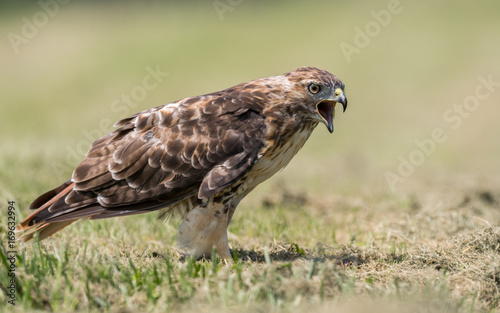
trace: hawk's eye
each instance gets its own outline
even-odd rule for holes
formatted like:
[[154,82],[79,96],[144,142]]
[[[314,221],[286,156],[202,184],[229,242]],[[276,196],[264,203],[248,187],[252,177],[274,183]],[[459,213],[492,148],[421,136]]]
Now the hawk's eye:
[[321,86],[317,84],[310,84],[308,87],[309,92],[313,93],[311,94],[316,94],[321,90]]

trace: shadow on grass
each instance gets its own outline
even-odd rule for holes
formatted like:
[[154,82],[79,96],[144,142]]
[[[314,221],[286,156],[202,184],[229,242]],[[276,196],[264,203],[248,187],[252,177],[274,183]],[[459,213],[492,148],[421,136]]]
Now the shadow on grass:
[[[354,246],[349,246],[341,245],[335,248],[328,247],[328,251],[318,251],[306,249],[302,249],[292,243],[288,248],[284,246],[275,246],[271,248],[269,252],[243,249],[232,249],[231,252],[235,261],[237,260],[243,263],[259,263],[264,264],[270,262],[291,262],[299,260],[314,261],[319,263],[334,262],[340,266],[350,267],[372,262],[379,262],[391,264],[402,262],[406,258],[406,253],[400,254],[385,254],[375,248],[362,248]],[[176,256],[167,256],[158,252],[153,252],[146,257],[166,259],[167,258],[176,259]],[[179,262],[185,262],[190,256],[181,253],[177,258]],[[198,261],[212,261],[212,256],[198,258]]]

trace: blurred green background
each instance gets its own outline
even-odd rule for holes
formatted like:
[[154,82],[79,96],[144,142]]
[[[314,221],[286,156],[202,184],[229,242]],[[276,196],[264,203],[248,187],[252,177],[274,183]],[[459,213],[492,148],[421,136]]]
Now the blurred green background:
[[[428,139],[435,128],[442,128],[446,137],[412,174],[396,185],[396,190],[404,190],[414,182],[463,180],[472,185],[496,176],[500,169],[500,87],[496,86],[455,129],[443,117],[456,104],[461,104],[475,93],[480,77],[500,82],[500,1],[252,1],[248,0],[139,2],[127,1],[73,1],[66,4],[44,0],[30,4],[2,4],[0,15],[0,134],[0,186],[3,197],[20,199],[22,210],[34,197],[70,177],[72,171],[90,145],[90,138],[112,129],[109,123],[142,110],[182,98],[220,90],[241,82],[266,76],[279,75],[301,66],[316,66],[332,72],[345,82],[350,106],[344,114],[338,109],[333,136],[321,124],[304,148],[274,183],[280,180],[321,193],[358,192],[364,188],[389,190],[385,175],[389,171],[397,173],[401,158],[406,159],[418,148],[414,141]],[[138,91],[148,73],[147,67],[169,74],[131,106],[123,102],[121,97]],[[357,52],[347,55],[342,48],[349,46]],[[259,190],[267,190],[269,182]]]

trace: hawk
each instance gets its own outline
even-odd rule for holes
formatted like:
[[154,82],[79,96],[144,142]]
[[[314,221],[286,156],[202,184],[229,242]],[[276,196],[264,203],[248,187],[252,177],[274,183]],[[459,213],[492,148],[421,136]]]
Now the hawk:
[[344,83],[327,71],[312,67],[302,67],[283,75],[263,78],[239,84],[224,90],[200,96],[187,98],[143,111],[115,123],[117,129],[96,140],[83,160],[75,169],[70,180],[40,196],[31,203],[30,209],[35,210],[17,226],[23,241],[30,240],[36,232],[42,240],[81,218],[99,219],[143,213],[164,209],[168,212],[179,212],[183,218],[178,235],[180,246],[196,257],[210,255],[214,248],[221,257],[230,257],[227,233],[227,227],[240,201],[259,184],[286,166],[307,140],[318,123],[324,123],[331,134],[336,103],[340,103],[345,111],[348,102],[344,94]]

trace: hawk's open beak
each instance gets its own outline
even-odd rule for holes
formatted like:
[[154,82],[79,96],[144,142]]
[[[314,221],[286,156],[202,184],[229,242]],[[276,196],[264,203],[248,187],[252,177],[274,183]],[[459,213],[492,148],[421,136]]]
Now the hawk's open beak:
[[333,124],[333,120],[335,112],[335,106],[337,103],[341,103],[343,107],[343,111],[345,112],[347,105],[347,100],[342,90],[339,87],[335,92],[335,98],[333,99],[324,100],[320,101],[317,105],[317,109],[318,113],[322,118],[328,129],[331,134],[334,129]]

